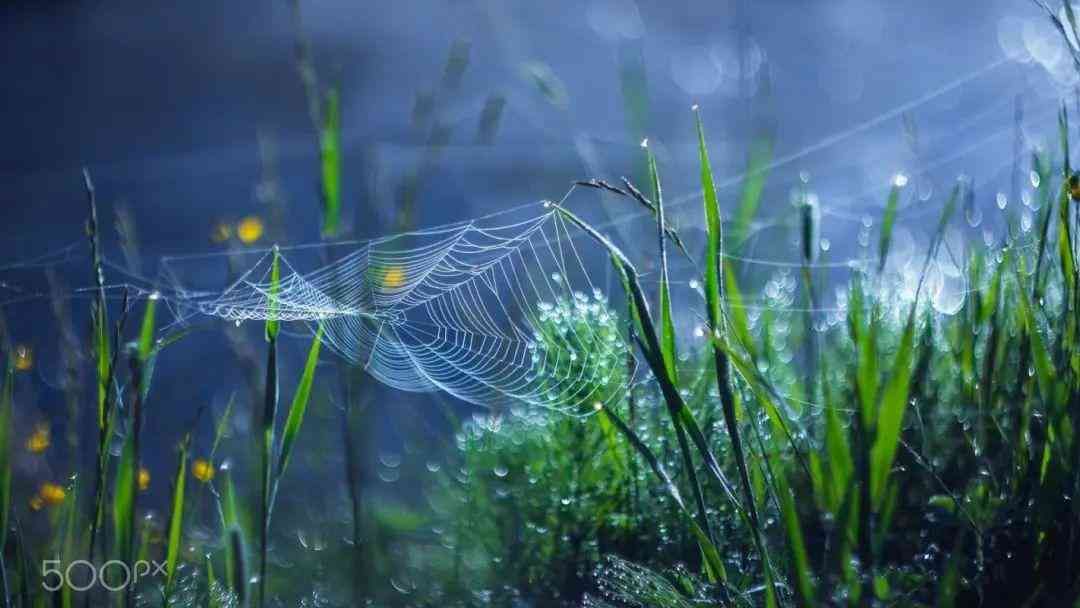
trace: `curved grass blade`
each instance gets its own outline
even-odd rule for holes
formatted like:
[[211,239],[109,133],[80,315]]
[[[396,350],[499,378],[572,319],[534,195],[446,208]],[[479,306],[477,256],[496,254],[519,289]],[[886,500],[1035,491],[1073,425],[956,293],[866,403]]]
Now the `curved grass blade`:
[[[706,222],[707,240],[704,279],[708,322],[714,338],[723,338],[725,329],[721,306],[722,298],[720,275],[723,267],[722,252],[723,244],[722,225],[714,180],[705,139],[704,127],[700,112],[695,112],[697,129],[700,173]],[[731,389],[730,364],[723,349],[714,344],[713,349],[717,383],[725,424],[731,443],[737,466],[755,545],[761,557],[766,578],[771,579],[768,552],[764,540],[737,420],[734,397]],[[766,589],[772,596],[770,603],[775,602],[776,589],[771,585]]]

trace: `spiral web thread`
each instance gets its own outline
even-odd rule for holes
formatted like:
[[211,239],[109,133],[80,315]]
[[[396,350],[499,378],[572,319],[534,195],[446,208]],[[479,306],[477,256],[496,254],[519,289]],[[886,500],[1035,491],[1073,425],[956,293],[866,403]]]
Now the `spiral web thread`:
[[570,412],[589,412],[599,403],[609,404],[624,395],[634,373],[627,366],[629,350],[615,315],[609,311],[605,295],[593,282],[562,217],[550,210],[536,217],[508,225],[490,225],[476,221],[359,243],[353,251],[309,273],[299,273],[287,259],[288,252],[280,253],[281,275],[277,296],[272,295],[270,277],[274,252],[268,252],[225,291],[216,293],[187,292],[179,300],[181,317],[202,314],[233,321],[262,321],[274,316],[283,321],[323,325],[323,344],[354,364],[360,365],[380,381],[397,389],[419,392],[440,390],[467,401],[487,406],[513,400]]

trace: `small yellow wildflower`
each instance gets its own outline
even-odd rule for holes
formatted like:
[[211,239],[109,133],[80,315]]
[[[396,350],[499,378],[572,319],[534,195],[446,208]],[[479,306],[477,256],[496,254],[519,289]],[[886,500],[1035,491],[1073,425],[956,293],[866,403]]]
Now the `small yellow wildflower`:
[[388,288],[397,288],[402,286],[405,282],[406,274],[404,269],[399,266],[393,266],[386,269],[383,279],[384,286]]
[[49,482],[41,483],[39,490],[39,496],[46,505],[51,506],[55,506],[63,503],[66,497],[66,493],[63,487],[57,484]]
[[261,219],[256,216],[247,216],[238,223],[236,229],[236,233],[241,242],[245,244],[251,244],[256,242],[262,237],[264,230],[264,225]]
[[36,426],[34,431],[26,441],[25,445],[27,450],[33,453],[38,454],[42,453],[49,447],[51,442],[50,431],[48,425],[44,423],[40,423]]
[[150,473],[148,469],[144,467],[140,467],[138,472],[137,479],[138,487],[140,491],[146,491],[149,487],[151,479]]
[[15,355],[14,366],[17,371],[28,371],[33,368],[34,358],[33,351],[30,346],[23,344],[15,347]]
[[233,231],[232,226],[228,223],[223,221],[217,223],[211,233],[211,241],[218,244],[226,242],[232,237]]
[[29,500],[29,507],[34,511],[38,511],[42,509],[44,505],[44,502],[40,496],[34,494]]
[[202,459],[195,459],[192,465],[192,473],[195,478],[204,483],[210,482],[213,478],[215,473],[213,465],[209,461]]

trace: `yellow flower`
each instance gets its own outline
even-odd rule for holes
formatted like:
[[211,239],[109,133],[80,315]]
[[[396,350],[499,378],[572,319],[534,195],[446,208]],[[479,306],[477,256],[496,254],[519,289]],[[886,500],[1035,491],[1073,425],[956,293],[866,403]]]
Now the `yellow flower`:
[[49,482],[43,482],[39,489],[39,496],[44,503],[49,506],[55,506],[63,503],[66,497],[66,492],[62,486]]
[[40,423],[36,426],[34,431],[26,441],[25,445],[27,450],[35,454],[39,454],[45,451],[50,445],[50,431],[48,425],[44,423]]
[[223,221],[217,223],[211,233],[211,241],[215,243],[223,243],[227,241],[232,237],[233,231],[232,226],[228,223]]
[[203,459],[194,459],[192,466],[192,473],[195,478],[204,483],[206,483],[212,480],[215,473],[213,464]]
[[29,371],[33,366],[34,360],[33,351],[30,346],[22,344],[15,347],[15,358],[14,363],[16,371]]
[[44,505],[44,502],[40,496],[34,494],[29,500],[29,507],[34,511],[38,511],[42,509]]
[[256,216],[247,216],[238,223],[236,229],[236,233],[241,242],[245,244],[251,244],[256,242],[262,237],[264,230],[264,225],[261,219]]
[[138,487],[140,491],[146,491],[149,487],[151,479],[150,473],[148,469],[144,467],[140,467],[138,471],[137,479]]
[[399,266],[393,266],[386,269],[383,278],[383,283],[386,288],[397,288],[402,286],[405,282],[406,274],[404,269]]

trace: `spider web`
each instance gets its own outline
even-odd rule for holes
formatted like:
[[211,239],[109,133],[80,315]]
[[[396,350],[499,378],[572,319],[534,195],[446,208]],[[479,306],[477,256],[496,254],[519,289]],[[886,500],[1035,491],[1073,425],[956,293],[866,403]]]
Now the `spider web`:
[[[199,314],[237,322],[277,319],[323,326],[322,343],[388,386],[409,392],[442,391],[469,402],[490,406],[510,399],[571,412],[592,410],[598,403],[608,404],[624,395],[633,374],[627,367],[630,351],[602,290],[594,283],[562,216],[548,209],[536,217],[504,225],[479,220],[353,244],[352,250],[310,272],[300,272],[290,261],[290,251],[269,250],[223,292],[202,292],[177,286],[177,315],[181,322]],[[270,278],[274,256],[279,255],[281,275],[275,295]],[[167,276],[175,261],[162,260]]]

